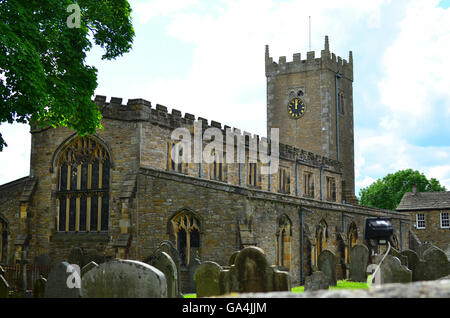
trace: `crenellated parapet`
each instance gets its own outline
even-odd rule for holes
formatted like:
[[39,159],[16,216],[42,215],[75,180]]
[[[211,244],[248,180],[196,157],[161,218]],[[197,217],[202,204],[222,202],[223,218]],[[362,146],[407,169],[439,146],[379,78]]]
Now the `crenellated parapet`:
[[[123,99],[121,98],[112,97],[109,102],[106,102],[106,97],[97,95],[93,101],[99,106],[104,117],[109,119],[125,121],[144,121],[173,130],[180,127],[192,126],[196,123],[201,123],[202,131],[211,128],[219,129],[223,135],[223,140],[225,143],[227,132],[232,134],[236,137],[243,138],[246,149],[253,145],[258,152],[262,141],[268,144],[269,149],[271,148],[267,138],[225,125],[217,121],[211,120],[188,113],[183,116],[181,110],[173,109],[169,112],[168,107],[158,104],[153,108],[151,102],[143,99],[129,99],[126,105],[122,103]],[[334,160],[284,144],[279,143],[279,157],[284,160],[295,161],[315,167],[321,167],[341,174],[342,167],[342,163],[338,161]]]
[[277,63],[270,55],[268,45],[266,45],[265,52],[265,66],[266,78],[272,75],[287,74],[308,71],[316,71],[320,69],[329,69],[335,73],[339,73],[344,77],[352,81],[353,81],[353,55],[350,50],[348,60],[342,58],[330,52],[328,36],[325,36],[325,45],[320,57],[316,57],[316,52],[312,51],[308,52],[306,58],[302,60],[301,53],[293,53],[293,61],[287,62],[286,56],[280,56]]

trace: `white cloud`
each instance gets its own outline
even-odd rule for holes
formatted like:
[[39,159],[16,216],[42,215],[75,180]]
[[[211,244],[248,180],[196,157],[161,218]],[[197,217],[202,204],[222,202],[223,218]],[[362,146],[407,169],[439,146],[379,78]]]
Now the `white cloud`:
[[6,124],[2,123],[0,127],[3,138],[9,146],[4,148],[2,152],[0,152],[0,185],[29,175],[30,165],[29,167],[30,158],[31,136],[29,133],[29,126],[24,124]]
[[199,1],[197,0],[150,0],[152,1],[139,2],[135,3],[132,8],[134,13],[138,16],[140,23],[146,23],[151,19],[158,16],[167,16],[175,13],[192,7],[198,5]]

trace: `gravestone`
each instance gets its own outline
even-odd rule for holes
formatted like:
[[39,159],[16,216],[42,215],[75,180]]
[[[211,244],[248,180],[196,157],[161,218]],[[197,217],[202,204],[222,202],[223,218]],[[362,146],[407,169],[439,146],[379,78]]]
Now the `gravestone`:
[[274,275],[273,276],[274,281],[273,285],[273,289],[279,291],[291,291],[291,282],[289,272],[285,271],[278,270],[277,266],[273,265],[275,266],[271,266]]
[[161,271],[152,266],[142,262],[129,260],[121,260],[117,259],[112,261],[102,264],[88,271],[82,278],[82,284],[81,293],[84,298],[167,298],[167,284],[165,276]]
[[408,258],[402,254],[397,250],[393,248],[391,248],[389,254],[393,256],[398,258],[401,262],[401,264],[407,267],[408,267]]
[[81,279],[80,274],[75,267],[66,262],[60,262],[52,268],[48,275],[47,282],[45,286],[44,298],[79,298],[81,295],[81,287],[80,289]]
[[79,247],[73,247],[70,252],[68,257],[68,261],[66,261],[70,264],[75,264],[79,266],[81,268],[85,265],[84,262],[84,255],[83,250]]
[[208,261],[198,266],[194,274],[194,279],[196,287],[197,297],[204,297],[217,296],[221,294],[219,278],[222,269],[220,265],[214,262]]
[[236,258],[239,253],[239,251],[234,251],[236,252],[233,252],[229,259],[229,266],[234,265],[235,263]]
[[306,277],[305,282],[304,291],[306,291],[328,290],[329,288],[329,280],[327,276],[327,275],[320,271],[316,271],[318,272],[313,272],[313,274],[309,276]]
[[450,241],[449,244],[448,244],[446,249],[445,252],[449,261],[450,261]]
[[336,273],[336,256],[332,252],[328,250],[325,250],[319,255],[318,260],[318,267],[319,271],[323,272],[328,277],[330,286],[336,286],[337,284]]
[[167,298],[178,298],[178,289],[177,291],[179,277],[177,275],[177,269],[175,264],[171,258],[167,253],[158,250],[153,256],[150,261],[149,265],[153,266],[163,272],[166,278],[167,286]]
[[4,275],[0,275],[0,298],[8,298],[9,294],[10,287],[8,283],[3,276]]
[[425,242],[419,245],[417,253],[420,259],[423,259],[424,254],[427,249],[433,247],[433,246],[434,245],[429,242]]
[[194,293],[196,292],[196,288],[194,278],[195,272],[197,268],[201,265],[201,261],[199,259],[195,258],[192,260],[191,260],[188,266],[188,281],[187,292],[190,293]]
[[81,270],[81,277],[82,277],[90,270],[99,266],[96,262],[92,261],[90,262],[84,266]]
[[448,259],[446,254],[442,250],[435,246],[431,246],[423,252],[423,259],[425,262],[423,270],[423,280],[436,280],[442,277],[446,276],[450,274],[450,263]]
[[45,292],[45,288],[47,280],[44,277],[40,276],[39,279],[36,280],[33,286],[33,298],[44,298]]
[[358,244],[353,247],[350,252],[350,260],[349,277],[350,281],[357,282],[367,282],[367,275],[366,270],[369,263],[369,249],[364,245]]
[[405,250],[400,253],[404,256],[407,257],[408,263],[408,267],[412,272],[412,280],[413,282],[421,280],[419,278],[419,270],[420,262],[419,257],[415,251],[411,250]]
[[5,269],[4,271],[3,267],[0,266],[0,275],[4,276],[5,274]]
[[156,251],[160,250],[158,251],[166,252],[171,258],[175,264],[177,269],[177,277],[179,278],[177,283],[178,285],[177,290],[178,288],[178,296],[183,298],[182,294],[181,273],[180,269],[181,267],[181,259],[178,250],[177,250],[172,242],[165,240],[167,241],[162,241]]
[[[401,264],[401,262],[398,258],[391,255],[387,255],[384,260],[379,269],[380,273],[380,284],[403,283],[408,283],[412,282],[412,271],[405,266]],[[377,255],[374,259],[376,264],[380,264],[379,263],[384,255]]]
[[238,284],[240,293],[265,292],[274,290],[273,285],[273,271],[270,267],[263,250],[252,245],[241,250],[235,260],[235,264]]

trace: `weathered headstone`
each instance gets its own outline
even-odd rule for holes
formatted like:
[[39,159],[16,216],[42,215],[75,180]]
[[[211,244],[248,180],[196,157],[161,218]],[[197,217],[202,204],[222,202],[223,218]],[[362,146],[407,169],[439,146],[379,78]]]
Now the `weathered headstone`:
[[177,277],[179,277],[178,282],[178,296],[182,298],[181,270],[180,272],[181,264],[181,259],[178,251],[174,245],[171,241],[162,241],[159,246],[157,250],[159,250],[163,252],[166,252],[171,258],[175,264],[177,269]]
[[[379,269],[380,273],[381,284],[400,283],[407,283],[412,282],[412,271],[405,266],[401,264],[401,262],[398,258],[391,255],[387,255],[383,261]],[[377,255],[374,259],[377,265],[381,260],[383,255]]]
[[101,264],[97,267],[93,268],[82,277],[82,285],[81,292],[83,298],[167,298],[167,284],[165,276],[161,271],[152,266],[142,262],[129,260],[121,260],[117,259],[106,263]]
[[291,281],[289,273],[290,272],[278,270],[276,266],[271,266],[274,275],[273,276],[274,281],[273,285],[273,289],[279,291],[290,291],[291,289]]
[[359,282],[367,282],[367,275],[366,270],[369,263],[369,249],[364,245],[358,244],[353,247],[350,252],[350,262],[349,275],[350,281]]
[[442,250],[435,246],[431,246],[423,252],[423,259],[425,262],[423,273],[424,275],[423,280],[435,280],[450,274],[450,263],[448,259],[446,254]]
[[327,275],[320,271],[316,271],[318,272],[313,272],[313,274],[311,275],[306,277],[304,291],[310,291],[325,290],[329,289],[329,280],[327,276]]
[[214,262],[208,261],[202,263],[196,270],[194,274],[194,279],[196,286],[197,297],[202,297],[217,296],[221,294],[219,278],[222,269],[220,265]]
[[400,253],[404,256],[407,257],[408,261],[408,267],[412,272],[412,281],[416,281],[420,280],[419,277],[419,266],[420,262],[419,257],[415,251],[411,250],[404,250]]
[[190,293],[194,293],[196,292],[196,288],[194,279],[194,275],[197,268],[201,265],[201,261],[199,259],[195,258],[192,260],[191,260],[188,266],[188,281],[187,292]]
[[99,266],[96,262],[92,261],[90,262],[84,266],[81,270],[81,277],[82,277],[90,270]]
[[420,259],[423,259],[424,254],[426,250],[434,246],[432,243],[428,242],[423,242],[425,243],[421,243],[419,247],[417,252]]
[[401,264],[407,267],[408,267],[408,258],[402,254],[397,250],[395,248],[391,248],[389,254],[393,256],[398,258],[401,262]]
[[239,293],[265,292],[274,290],[273,287],[273,270],[271,269],[263,250],[253,246],[244,248],[240,251],[235,260],[236,271],[239,288]]
[[167,253],[158,250],[153,256],[150,261],[149,265],[153,266],[163,272],[166,278],[167,284],[167,298],[178,298],[178,289],[177,291],[179,277],[177,276],[178,272],[175,264],[171,258]]
[[75,264],[79,266],[81,268],[85,265],[84,262],[84,255],[83,250],[79,247],[73,247],[70,252],[68,258],[68,263],[71,264]]
[[8,283],[3,276],[4,275],[0,275],[0,298],[7,298],[9,294],[10,287]]
[[33,298],[44,298],[45,294],[45,288],[47,280],[44,277],[40,276],[35,282],[33,286]]
[[66,262],[62,262],[54,266],[50,272],[48,276],[44,294],[45,298],[79,298],[81,294],[81,287],[80,289],[81,279],[80,274],[75,267]]
[[319,255],[318,260],[318,267],[319,271],[323,272],[328,277],[330,286],[336,286],[337,284],[336,273],[336,256],[332,252],[328,250],[325,250]]
[[5,269],[4,271],[3,267],[0,266],[0,275],[4,276],[5,274]]

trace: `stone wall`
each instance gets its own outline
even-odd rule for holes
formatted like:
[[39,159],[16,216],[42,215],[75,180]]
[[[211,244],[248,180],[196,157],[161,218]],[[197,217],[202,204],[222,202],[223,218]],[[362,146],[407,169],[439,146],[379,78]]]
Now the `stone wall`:
[[423,213],[425,216],[425,229],[419,229],[415,227],[412,227],[412,230],[416,235],[421,242],[428,241],[445,251],[448,247],[450,240],[450,228],[441,228],[440,219],[440,212],[450,212],[443,210],[427,210],[425,211],[419,211],[409,212],[410,216],[410,220],[411,224],[416,224],[416,215],[419,213]]

